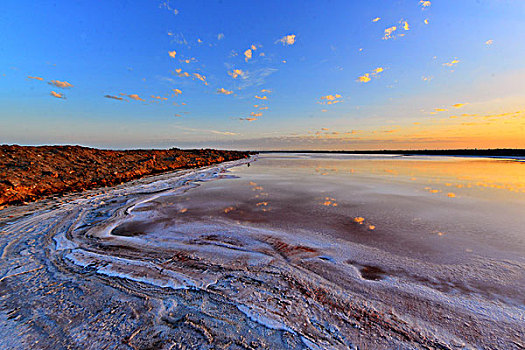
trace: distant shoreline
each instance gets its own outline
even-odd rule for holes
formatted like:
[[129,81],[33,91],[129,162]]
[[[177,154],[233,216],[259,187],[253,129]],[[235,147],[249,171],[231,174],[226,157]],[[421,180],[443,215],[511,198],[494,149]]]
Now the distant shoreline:
[[336,151],[322,150],[271,150],[259,151],[257,152],[262,154],[271,153],[293,153],[332,154],[375,154],[398,155],[408,156],[417,155],[424,155],[429,156],[433,155],[438,156],[466,156],[489,157],[516,158],[525,158],[525,149],[451,149],[447,150],[384,150],[344,151],[340,150]]

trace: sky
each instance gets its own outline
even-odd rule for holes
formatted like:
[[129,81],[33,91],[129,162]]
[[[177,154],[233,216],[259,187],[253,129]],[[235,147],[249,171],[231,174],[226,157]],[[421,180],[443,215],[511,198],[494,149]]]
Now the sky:
[[525,0],[449,0],[285,1],[213,0],[53,1],[3,0],[0,15],[0,144],[75,144],[112,149],[133,148],[207,147],[250,150],[346,150],[472,148],[525,148]]

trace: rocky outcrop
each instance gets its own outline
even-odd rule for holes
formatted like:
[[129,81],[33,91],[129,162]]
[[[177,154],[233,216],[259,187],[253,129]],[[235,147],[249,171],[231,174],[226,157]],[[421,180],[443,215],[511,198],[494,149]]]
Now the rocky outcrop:
[[123,151],[105,150],[76,146],[34,146],[1,145],[0,150],[0,209],[10,204],[22,204],[39,199],[46,196],[81,191],[98,187],[111,186],[145,176],[179,169],[206,166],[216,163],[250,157],[250,152],[226,151],[209,149],[181,150],[176,148],[165,150],[127,150]]

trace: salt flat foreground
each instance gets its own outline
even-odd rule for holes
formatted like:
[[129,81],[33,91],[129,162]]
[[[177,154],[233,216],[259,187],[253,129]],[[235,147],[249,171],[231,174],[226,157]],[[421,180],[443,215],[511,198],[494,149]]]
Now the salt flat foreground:
[[268,154],[247,166],[245,159],[193,171],[165,174],[116,187],[82,194],[60,203],[54,200],[0,211],[0,347],[17,349],[104,348],[133,349],[244,349],[248,348],[289,349],[428,349],[522,349],[525,319],[525,236],[523,163],[503,160],[376,156]]

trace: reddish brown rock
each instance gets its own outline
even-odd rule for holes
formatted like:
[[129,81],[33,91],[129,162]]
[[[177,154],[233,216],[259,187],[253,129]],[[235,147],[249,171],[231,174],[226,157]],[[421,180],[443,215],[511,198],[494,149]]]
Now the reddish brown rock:
[[174,149],[162,150],[127,150],[123,151],[103,150],[78,146],[34,146],[1,145],[0,150],[0,209],[8,204],[21,204],[39,199],[46,196],[80,191],[97,187],[110,186],[118,184],[145,176],[179,169],[205,166],[221,162],[245,158],[249,157],[250,152],[226,151],[209,149],[187,150]]

